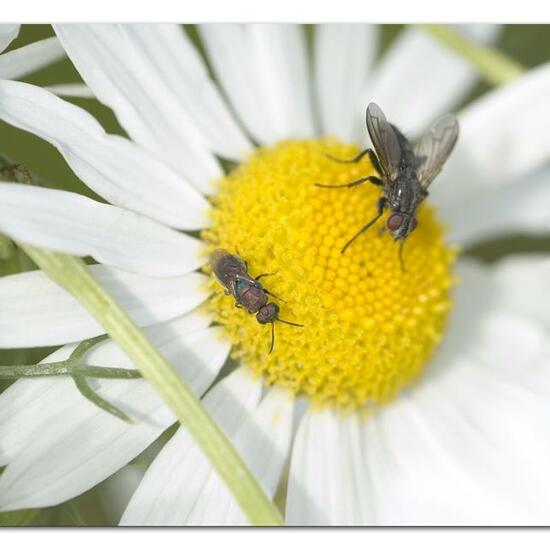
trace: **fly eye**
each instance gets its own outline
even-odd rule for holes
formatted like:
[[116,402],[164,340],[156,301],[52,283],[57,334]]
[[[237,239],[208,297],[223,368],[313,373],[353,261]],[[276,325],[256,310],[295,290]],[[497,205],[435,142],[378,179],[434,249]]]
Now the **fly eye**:
[[401,226],[404,220],[404,216],[402,214],[396,213],[392,213],[388,218],[386,224],[387,228],[391,231],[395,231],[399,229]]
[[279,312],[279,307],[274,303],[268,303],[259,310],[256,315],[257,320],[261,324],[265,324],[273,322],[277,319]]

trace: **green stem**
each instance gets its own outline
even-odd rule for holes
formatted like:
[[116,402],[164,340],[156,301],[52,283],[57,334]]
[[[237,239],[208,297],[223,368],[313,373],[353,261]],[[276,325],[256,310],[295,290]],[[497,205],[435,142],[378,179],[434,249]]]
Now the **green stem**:
[[92,276],[81,259],[40,249],[21,243],[17,243],[48,276],[78,300],[105,329],[112,339],[116,341],[160,395],[166,404],[175,414],[183,426],[187,428],[195,441],[227,486],[253,525],[282,525],[282,518],[277,509],[261,488],[229,441],[171,365],[160,355],[145,336],[111,297],[106,293]]
[[100,341],[105,340],[106,336],[100,336],[80,343],[71,354],[69,359],[63,361],[25,365],[12,365],[0,366],[0,380],[12,380],[22,378],[28,378],[58,376],[71,376],[77,388],[84,397],[107,412],[127,422],[133,423],[131,418],[123,411],[110,403],[93,390],[89,384],[86,378],[121,379],[136,379],[142,376],[140,370],[102,367],[83,364],[83,356]]
[[475,43],[446,25],[428,24],[423,24],[419,26],[429,34],[441,42],[450,49],[471,63],[488,83],[495,86],[503,85],[521,76],[524,71],[523,67],[518,63],[492,48]]
[[141,373],[137,370],[112,367],[103,367],[88,365],[80,365],[78,361],[73,359],[69,359],[64,361],[23,365],[0,365],[0,380],[5,379],[9,380],[13,379],[37,377],[64,376],[62,375],[73,376],[77,369],[79,374],[88,377],[102,379],[132,379],[141,378]]
[[0,366],[0,379],[13,379],[35,377],[70,375],[71,363],[69,360],[49,363],[26,365],[16,365]]

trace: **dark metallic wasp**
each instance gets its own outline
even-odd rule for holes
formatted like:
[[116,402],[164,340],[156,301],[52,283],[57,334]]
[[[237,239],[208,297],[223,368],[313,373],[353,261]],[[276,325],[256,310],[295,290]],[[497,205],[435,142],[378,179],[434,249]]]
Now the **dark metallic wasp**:
[[377,222],[387,208],[391,210],[386,222],[386,227],[391,233],[395,241],[400,241],[399,256],[403,270],[402,249],[405,239],[417,226],[417,210],[428,194],[428,187],[439,173],[455,146],[459,132],[458,121],[454,115],[446,115],[439,119],[421,139],[415,151],[408,140],[396,126],[389,123],[379,106],[370,102],[366,114],[366,125],[375,150],[366,149],[352,159],[346,160],[332,159],[347,163],[357,163],[367,154],[379,176],[368,176],[343,185],[335,185],[315,184],[320,187],[335,188],[352,187],[368,182],[381,187],[383,192],[377,203],[377,214],[352,237],[341,250],[342,253],[364,232]]
[[275,337],[274,332],[274,325],[275,321],[302,328],[303,325],[280,319],[279,314],[280,309],[278,305],[272,302],[268,302],[268,295],[280,299],[262,286],[258,281],[263,277],[274,274],[272,273],[263,273],[254,278],[249,275],[247,262],[223,249],[217,249],[210,255],[210,265],[217,279],[226,288],[226,294],[233,296],[236,301],[236,307],[243,307],[251,314],[255,313],[257,321],[261,324],[271,323],[272,327],[271,334],[271,343],[269,353],[273,351]]

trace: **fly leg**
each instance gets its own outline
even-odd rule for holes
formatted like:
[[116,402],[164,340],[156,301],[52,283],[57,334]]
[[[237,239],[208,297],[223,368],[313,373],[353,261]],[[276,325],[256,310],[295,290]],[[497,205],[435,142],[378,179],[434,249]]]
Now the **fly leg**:
[[375,176],[367,176],[346,184],[327,184],[315,183],[315,186],[326,188],[349,188],[357,186],[367,182],[369,182],[377,186],[383,186],[383,181],[379,178]]
[[237,255],[241,260],[244,264],[246,272],[247,270],[248,272],[248,261],[242,257],[239,251],[238,247],[235,248]]
[[256,282],[257,281],[261,279],[261,278],[266,276],[270,276],[274,275],[278,273],[278,271],[274,271],[276,272],[268,273],[262,273],[259,275],[255,277]]
[[326,154],[327,157],[334,161],[341,163],[346,163],[350,164],[359,162],[367,154],[373,166],[378,173],[381,174],[383,173],[377,156],[374,150],[370,148],[367,148],[354,157],[350,159],[340,159],[329,154]]
[[344,253],[347,248],[351,245],[354,240],[356,239],[363,233],[376,223],[376,222],[383,214],[384,210],[386,206],[386,198],[383,196],[378,199],[377,205],[377,209],[378,211],[375,217],[371,220],[356,233],[346,244],[342,249],[340,253]]
[[[278,273],[278,269],[277,271],[270,273],[262,273],[254,278],[257,281],[266,276],[270,276],[274,275]],[[268,290],[264,287],[263,288],[264,292],[269,295],[274,297],[282,302],[286,303],[286,301],[282,299]]]
[[403,252],[404,240],[401,240],[399,244],[399,250],[398,254],[400,263],[401,271],[403,273],[405,273],[405,269],[403,257]]

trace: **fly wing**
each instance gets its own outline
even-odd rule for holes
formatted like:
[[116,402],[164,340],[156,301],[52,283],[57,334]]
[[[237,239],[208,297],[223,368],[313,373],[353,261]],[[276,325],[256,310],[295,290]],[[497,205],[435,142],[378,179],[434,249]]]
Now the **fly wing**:
[[392,127],[388,122],[384,114],[378,105],[374,103],[370,103],[368,107],[366,116],[367,128],[385,176],[392,182],[397,176],[402,155],[402,151],[396,134]]
[[424,189],[428,188],[431,183],[439,173],[450,155],[458,139],[459,129],[458,121],[454,115],[449,114],[439,119],[423,137],[420,142],[415,152],[419,163],[417,169],[417,174],[421,184]]
[[223,249],[216,249],[211,255],[209,261],[210,265],[215,276],[222,285],[234,295],[234,284],[237,277],[238,276],[242,278],[248,277],[245,266],[241,259],[237,256],[231,254]]

